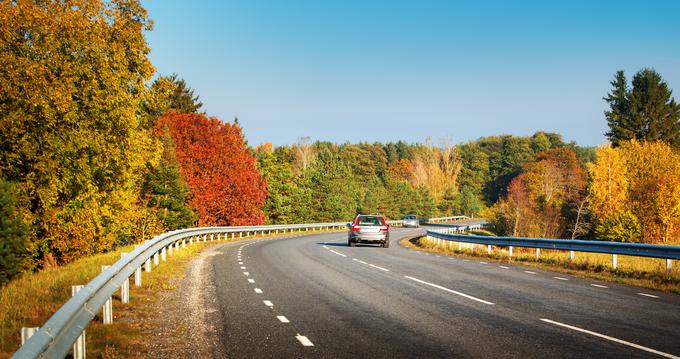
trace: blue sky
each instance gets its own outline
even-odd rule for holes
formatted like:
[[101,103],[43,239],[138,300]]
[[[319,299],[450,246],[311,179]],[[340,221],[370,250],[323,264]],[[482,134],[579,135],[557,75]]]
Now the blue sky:
[[178,73],[199,94],[207,113],[229,121],[237,115],[251,146],[271,140],[275,145],[294,143],[302,136],[341,143],[405,140],[409,142],[449,139],[456,143],[470,141],[483,136],[504,134],[529,135],[539,130],[560,132],[566,140],[589,146],[603,143],[606,124],[603,115],[606,106],[602,99],[610,89],[609,82],[617,70],[624,69],[629,77],[642,67],[654,67],[679,94],[680,85],[680,2],[676,1],[434,1],[336,1],[304,0],[258,1],[186,1],[148,0],[143,1],[155,28],[147,34],[152,61],[160,74]]

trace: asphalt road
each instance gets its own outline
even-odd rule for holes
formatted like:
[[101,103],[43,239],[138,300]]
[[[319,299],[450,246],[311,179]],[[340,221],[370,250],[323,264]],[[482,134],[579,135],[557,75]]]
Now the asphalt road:
[[367,246],[347,247],[346,233],[317,234],[290,238],[256,239],[222,245],[211,259],[221,323],[217,323],[220,351],[231,357],[261,358],[266,357],[380,358],[418,357],[423,358],[447,357],[522,358],[652,357],[680,355],[680,296],[609,283],[583,279],[522,266],[427,254],[402,247],[398,242],[401,238],[422,233],[422,229],[392,228],[391,248]]

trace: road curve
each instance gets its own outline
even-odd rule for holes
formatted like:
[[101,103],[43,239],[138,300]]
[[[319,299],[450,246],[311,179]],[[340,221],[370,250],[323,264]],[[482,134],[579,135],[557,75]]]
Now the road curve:
[[403,229],[393,228],[390,249],[370,246],[347,247],[346,233],[318,234],[279,239],[256,239],[222,245],[210,259],[221,323],[215,323],[221,347],[216,352],[227,353],[228,357],[319,357],[323,358],[480,357],[534,358],[557,357],[672,357],[680,354],[680,296],[574,277],[512,264],[503,264],[422,253],[398,245],[399,239],[421,233],[423,229]]

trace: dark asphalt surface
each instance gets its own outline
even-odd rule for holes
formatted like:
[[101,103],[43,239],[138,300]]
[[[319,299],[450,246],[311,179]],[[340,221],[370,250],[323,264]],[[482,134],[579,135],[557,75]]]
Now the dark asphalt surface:
[[321,357],[326,358],[434,358],[438,357],[529,358],[617,358],[658,357],[662,355],[680,355],[680,296],[605,282],[584,279],[522,266],[427,254],[405,248],[398,244],[399,239],[423,233],[423,229],[392,228],[390,249],[370,246],[347,247],[346,233],[318,234],[276,239],[256,239],[222,245],[211,259],[222,323],[218,323],[221,352],[237,358]]

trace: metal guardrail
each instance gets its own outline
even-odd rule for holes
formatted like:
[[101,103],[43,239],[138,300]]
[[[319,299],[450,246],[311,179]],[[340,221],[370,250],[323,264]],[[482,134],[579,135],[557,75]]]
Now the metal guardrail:
[[[11,358],[64,358],[75,343],[74,352],[84,358],[84,330],[104,306],[109,306],[113,294],[120,289],[129,287],[129,279],[134,274],[135,284],[141,285],[141,269],[149,273],[152,269],[152,259],[155,266],[159,265],[161,259],[165,262],[166,254],[172,254],[173,248],[177,250],[195,242],[219,240],[261,234],[274,234],[298,231],[344,229],[348,222],[229,227],[209,227],[185,229],[164,233],[146,241],[112,265],[105,269],[85,286],[74,291],[73,297],[68,301],[41,327],[36,331],[31,328],[25,328],[27,336],[31,335]],[[437,221],[455,220],[467,217],[461,216],[430,219]],[[390,221],[390,224],[401,224],[400,220]],[[107,322],[106,312],[103,321]],[[110,310],[108,316],[112,318]]]
[[669,272],[671,265],[671,260],[680,260],[680,246],[660,245],[614,242],[590,240],[574,240],[556,239],[508,237],[482,236],[450,233],[458,230],[456,227],[427,231],[428,240],[436,239],[438,245],[442,245],[442,241],[487,245],[487,250],[490,255],[493,246],[502,246],[509,247],[509,255],[512,256],[512,247],[536,248],[536,258],[540,257],[540,249],[546,249],[570,251],[570,260],[574,260],[574,252],[585,252],[611,254],[613,267],[617,268],[617,255],[659,258],[666,259],[666,268]]
[[337,229],[345,228],[346,222],[328,223],[258,226],[194,228],[169,232],[157,236],[139,246],[105,270],[81,289],[68,301],[36,332],[31,336],[13,356],[13,358],[61,358],[66,356],[73,345],[96,315],[112,296],[117,291],[137,272],[141,273],[142,266],[147,271],[151,271],[151,259],[158,266],[160,257],[164,260],[168,251],[171,255],[173,250],[199,241],[218,240],[247,236],[253,234],[267,234],[283,232]]

